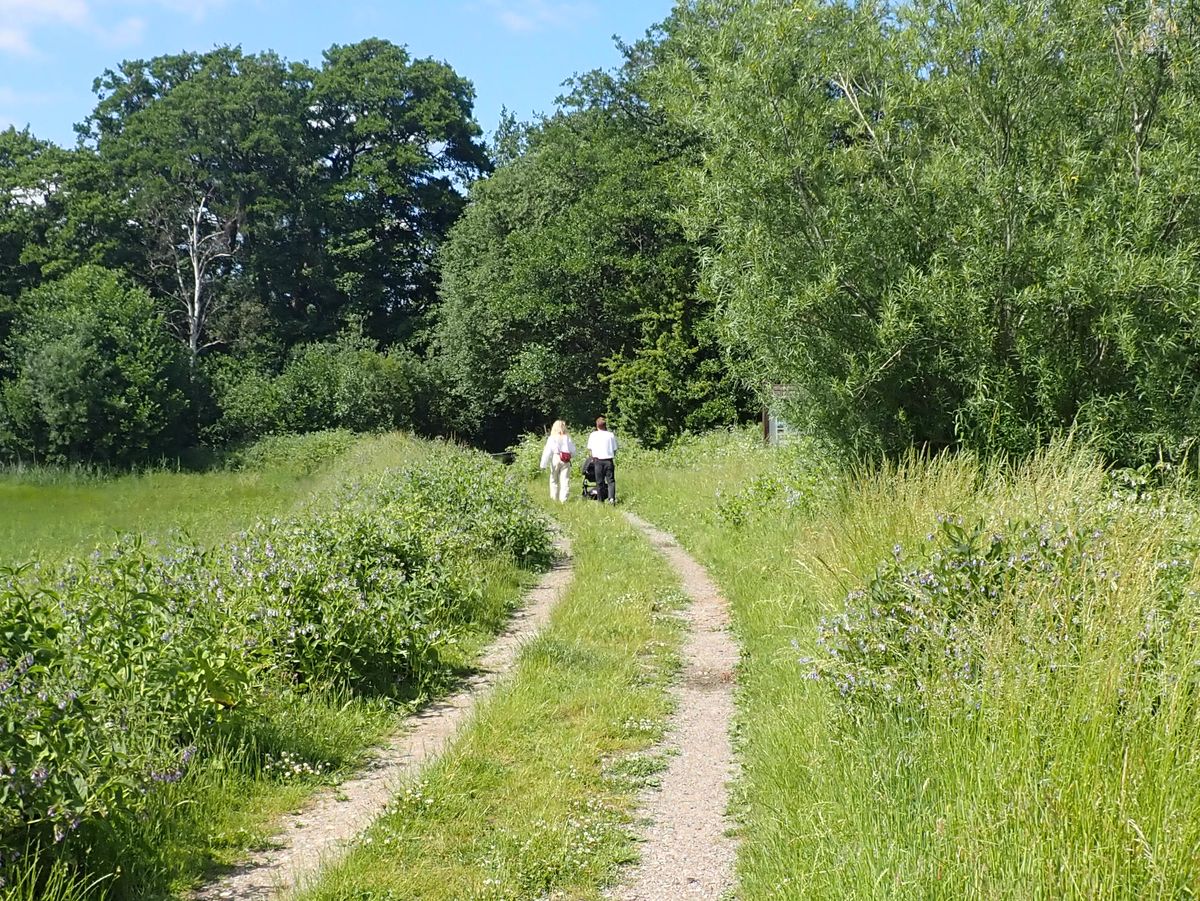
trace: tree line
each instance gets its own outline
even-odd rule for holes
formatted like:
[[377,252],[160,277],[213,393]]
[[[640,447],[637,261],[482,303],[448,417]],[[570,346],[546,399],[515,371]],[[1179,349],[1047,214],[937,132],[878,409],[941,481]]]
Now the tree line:
[[681,0],[666,20],[623,51],[623,66],[572,78],[554,114],[526,123],[507,117],[488,146],[473,119],[473,87],[450,68],[377,38],[327,51],[319,68],[231,48],[124,63],[96,80],[97,105],[68,151],[11,128],[0,137],[0,455],[130,462],[191,444],[237,442],[267,431],[405,426],[497,443],[552,417],[584,421],[603,410],[624,430],[651,443],[745,418],[759,397],[784,397],[789,418],[859,454],[900,453],[913,446],[1019,453],[1072,429],[1123,463],[1187,455],[1200,421],[1197,270],[1197,17],[1194,0],[991,0],[884,2]]

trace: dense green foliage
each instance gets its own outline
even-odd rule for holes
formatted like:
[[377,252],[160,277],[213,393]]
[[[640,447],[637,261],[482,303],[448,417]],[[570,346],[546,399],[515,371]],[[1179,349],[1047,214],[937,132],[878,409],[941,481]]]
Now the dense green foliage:
[[[329,48],[320,67],[289,63],[270,53],[248,54],[230,47],[125,62],[96,79],[97,106],[80,129],[80,145],[69,152],[11,128],[0,134],[0,379],[22,368],[22,395],[7,393],[4,418],[19,423],[0,432],[0,459],[37,454],[79,460],[82,435],[90,441],[86,459],[119,465],[167,455],[196,440],[221,441],[283,430],[412,426],[416,356],[424,349],[420,331],[436,296],[436,250],[464,204],[463,187],[490,167],[472,116],[473,87],[442,62],[412,59],[404,49],[382,39]],[[92,263],[123,272],[150,293],[154,309],[123,309],[124,327],[146,339],[150,328],[176,337],[192,362],[185,417],[170,430],[110,428],[97,397],[70,404],[70,436],[44,438],[31,431],[62,431],[63,423],[31,424],[28,395],[47,392],[32,381],[52,379],[57,391],[87,395],[120,390],[85,376],[94,361],[63,346],[31,361],[25,351],[44,337],[43,307],[54,305],[40,287]],[[256,387],[218,374],[258,372],[281,397],[250,424],[242,408],[225,424],[212,422]],[[345,331],[365,334],[380,355],[336,353],[322,343]],[[356,385],[348,368],[367,368]],[[295,401],[315,395],[302,410]]]
[[[412,330],[412,318],[433,300],[432,253],[463,202],[452,178],[469,179],[487,166],[471,115],[472,89],[445,64],[411,59],[403,49],[380,39],[329,48],[319,69],[229,48],[125,63],[98,79],[99,103],[86,125],[85,138],[130,196],[129,209],[141,245],[136,265],[163,294],[175,298],[179,331],[196,353],[207,343],[248,339],[230,322],[211,333],[221,307],[254,303],[259,318],[275,324],[274,341],[329,335],[351,313],[364,320],[372,337],[393,340]],[[203,274],[190,269],[196,259],[208,264]]]
[[723,306],[726,338],[748,359],[744,372],[753,383],[793,385],[795,417],[861,450],[898,452],[914,444],[1022,451],[1073,425],[1118,459],[1137,460],[1184,451],[1198,429],[1195,322],[1197,213],[1197,10],[1192,3],[1099,4],[1077,0],[868,3],[698,0],[684,4],[668,47],[675,61],[659,70],[671,111],[705,142],[704,162],[693,171],[686,203],[693,233],[711,242],[704,278]]
[[485,566],[492,558],[543,565],[551,552],[544,522],[497,465],[473,454],[446,448],[419,464],[342,492],[294,517],[259,524],[226,546],[207,551],[184,545],[160,551],[131,538],[86,558],[52,566],[3,571],[0,588],[0,756],[0,869],[32,839],[71,856],[112,838],[127,820],[162,814],[156,793],[159,785],[176,783],[208,756],[241,741],[253,752],[262,716],[283,692],[327,690],[392,694],[423,687],[437,671],[442,649],[481,615]]
[[[147,289],[193,360],[190,432],[214,443],[284,430],[414,424],[500,443],[558,416],[585,423],[600,413],[650,445],[744,417],[750,395],[785,399],[790,419],[859,453],[901,453],[912,445],[1023,453],[1072,428],[1121,463],[1187,455],[1200,423],[1194,293],[1200,169],[1196,161],[1197,11],[1192,2],[1096,6],[1083,0],[846,3],[833,0],[682,0],[663,24],[628,47],[620,69],[577,76],[556,113],[531,123],[503,122],[488,160],[471,117],[472,87],[449,68],[377,38],[328,49],[319,68],[231,48],[124,62],[96,80],[97,104],[70,152],[10,128],[0,139],[0,377],[12,374],[10,333],[28,290],[91,262],[127,272]],[[310,346],[358,330],[382,356]],[[346,377],[345,365],[365,368],[360,384]],[[337,397],[362,388],[358,409]],[[159,442],[160,455],[189,430]]]
[[180,348],[169,336],[150,296],[115,273],[95,267],[85,267],[25,295],[8,348],[12,377],[0,383],[0,456],[28,461],[130,464],[150,460],[181,446],[188,438],[186,373]]
[[209,366],[217,412],[208,434],[221,441],[240,442],[270,434],[307,433],[329,428],[365,432],[429,426],[423,411],[429,389],[427,368],[413,355],[399,348],[383,354],[375,349],[370,341],[347,332],[336,341],[298,345],[277,375],[254,363],[225,357]]
[[810,445],[766,449],[751,435],[715,435],[624,468],[623,495],[702,558],[730,600],[743,654],[739,675],[739,746],[742,760],[739,895],[749,901],[784,898],[1103,898],[1188,897],[1196,881],[1195,846],[1200,837],[1200,722],[1197,718],[1200,513],[1194,476],[1105,470],[1091,453],[1059,445],[1018,464],[980,464],[967,453],[838,471]]
[[557,418],[586,423],[605,413],[618,428],[657,445],[685,430],[697,431],[738,420],[746,400],[726,371],[713,327],[711,307],[697,291],[697,256],[672,214],[671,176],[690,152],[687,134],[671,127],[641,89],[652,47],[627,48],[628,64],[614,76],[596,73],[577,81],[566,110],[530,128],[509,130],[502,146],[510,158],[472,190],[471,204],[445,246],[437,338],[449,389],[454,392],[461,427],[514,437],[521,431]]

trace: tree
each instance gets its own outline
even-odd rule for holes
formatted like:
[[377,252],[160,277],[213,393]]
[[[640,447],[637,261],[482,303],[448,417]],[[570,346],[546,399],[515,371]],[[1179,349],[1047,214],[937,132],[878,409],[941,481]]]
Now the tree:
[[460,428],[506,442],[518,431],[561,417],[583,423],[606,411],[618,426],[658,443],[684,430],[736,421],[745,400],[727,377],[710,327],[712,307],[697,293],[697,255],[673,217],[672,177],[688,147],[688,135],[667,126],[642,88],[644,45],[626,49],[630,62],[618,73],[591,72],[577,81],[563,111],[519,133],[510,121],[503,134],[505,163],[491,177],[474,185],[470,204],[443,252],[443,303],[438,315],[437,352],[456,396]]
[[96,80],[99,101],[83,132],[115,173],[129,200],[130,214],[143,232],[146,279],[175,302],[172,321],[193,359],[219,341],[209,335],[211,320],[228,298],[220,283],[246,269],[248,252],[246,233],[259,229],[270,231],[289,186],[303,169],[304,123],[310,73],[305,67],[289,66],[273,54],[246,56],[237,48],[222,47],[204,54],[190,53],[125,63]]
[[465,203],[459,187],[491,168],[479,140],[480,130],[472,119],[473,87],[445,64],[428,59],[412,60],[403,48],[376,38],[350,45],[335,45],[325,52],[324,64],[314,80],[310,104],[319,220],[324,245],[321,257],[313,262],[314,275],[333,290],[324,303],[326,318],[360,317],[369,335],[388,342],[408,337],[436,300],[435,254]]
[[[10,127],[0,132],[0,348],[6,342],[17,308],[17,299],[23,290],[38,284],[40,273],[37,266],[31,263],[25,249],[38,241],[44,230],[41,213],[51,187],[45,183],[38,164],[42,156],[50,151],[51,145],[36,139],[27,131]],[[4,372],[4,355],[0,349],[0,377]]]
[[[98,104],[80,134],[111,172],[142,241],[140,259],[132,266],[155,291],[174,300],[173,323],[195,357],[208,348],[245,342],[230,329],[251,321],[280,327],[282,343],[327,337],[351,318],[363,319],[370,335],[391,342],[410,335],[435,298],[434,254],[463,203],[460,187],[488,166],[471,117],[472,88],[443,63],[411,59],[401,47],[376,39],[329,49],[319,71],[269,54],[248,55],[233,47],[125,62],[96,81]],[[249,314],[250,303],[258,304],[261,315]]]
[[1197,19],[1192,4],[1137,3],[1115,6],[1074,0],[869,3],[699,1],[686,4],[662,71],[673,120],[702,134],[707,152],[692,173],[686,221],[711,244],[703,277],[723,310],[723,331],[749,382],[792,384],[799,419],[863,452],[900,452],[914,444],[1022,451],[1072,425],[1097,440],[1115,458],[1132,461],[1178,451],[1200,427],[1200,372],[1195,367],[1197,195],[1195,48]]
[[29,292],[9,342],[13,376],[0,385],[0,454],[8,459],[26,457],[53,462],[78,462],[125,465],[154,459],[167,451],[184,446],[188,439],[186,377],[179,345],[170,337],[151,297],[117,273],[90,266]]

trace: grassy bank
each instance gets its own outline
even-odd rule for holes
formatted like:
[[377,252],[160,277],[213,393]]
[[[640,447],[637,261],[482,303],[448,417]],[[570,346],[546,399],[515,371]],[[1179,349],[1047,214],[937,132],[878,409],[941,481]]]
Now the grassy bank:
[[675,666],[680,627],[675,610],[680,601],[677,585],[665,562],[613,511],[579,503],[556,510],[575,545],[576,576],[545,632],[523,649],[515,672],[485,704],[449,752],[401,792],[392,810],[374,825],[344,862],[330,870],[304,901],[343,899],[459,899],[600,898],[600,888],[636,850],[627,830],[637,790],[661,768],[661,760],[645,752],[661,736],[669,710],[665,687]]
[[123,475],[47,467],[0,469],[0,565],[14,565],[34,559],[53,560],[90,551],[96,545],[109,543],[117,532],[130,532],[162,541],[181,536],[208,547],[259,520],[286,514],[348,469],[338,463],[345,457],[376,467],[420,456],[420,443],[395,436],[361,438],[342,431],[295,437],[289,436],[265,440],[210,471],[192,472],[157,469]]
[[1188,485],[1151,491],[1106,474],[1086,453],[1059,448],[1015,466],[982,466],[963,456],[836,474],[811,450],[768,452],[747,439],[714,437],[621,472],[626,499],[672,531],[708,565],[732,602],[745,662],[739,683],[739,740],[744,770],[739,806],[745,824],[739,870],[744,898],[1184,898],[1200,892],[1200,722],[1197,717],[1200,617],[1196,587],[1197,505]]
[[439,689],[502,624],[526,576],[518,565],[538,566],[548,550],[545,524],[515,488],[504,488],[502,467],[473,452],[386,436],[355,443],[289,517],[256,526],[213,548],[123,541],[89,557],[0,576],[0,611],[17,629],[0,634],[0,796],[0,878],[27,886],[15,898],[54,898],[41,878],[77,875],[82,885],[99,879],[112,898],[172,898],[215,864],[232,861],[265,837],[271,818],[353,766],[410,702]]

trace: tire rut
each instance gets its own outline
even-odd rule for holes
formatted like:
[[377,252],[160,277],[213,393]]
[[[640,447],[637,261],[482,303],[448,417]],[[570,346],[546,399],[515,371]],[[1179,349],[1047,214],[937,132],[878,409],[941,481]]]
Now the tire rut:
[[681,548],[673,537],[627,511],[624,517],[642,532],[677,572],[692,603],[684,614],[689,633],[682,652],[684,663],[680,679],[674,690],[677,706],[664,748],[672,754],[658,788],[644,796],[641,813],[649,822],[641,849],[641,858],[605,896],[616,901],[675,901],[679,899],[717,899],[731,895],[735,885],[734,868],[737,849],[727,812],[734,762],[730,729],[734,711],[733,687],[739,650],[729,633],[729,615],[725,600],[702,566]]
[[569,543],[562,536],[555,542],[562,556],[526,595],[524,605],[512,615],[508,626],[490,646],[476,666],[478,670],[455,694],[431,703],[406,719],[403,725],[359,773],[336,786],[321,791],[273,837],[273,848],[257,853],[218,880],[204,886],[191,896],[196,901],[271,901],[282,898],[311,881],[322,865],[336,860],[344,852],[349,841],[366,829],[385,809],[399,783],[440,755],[489,690],[512,669],[521,647],[546,625],[552,610],[572,580],[574,572]]

